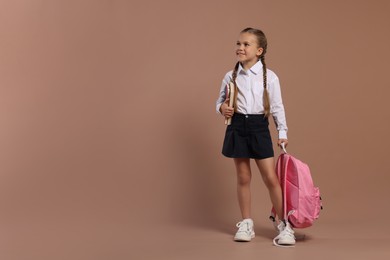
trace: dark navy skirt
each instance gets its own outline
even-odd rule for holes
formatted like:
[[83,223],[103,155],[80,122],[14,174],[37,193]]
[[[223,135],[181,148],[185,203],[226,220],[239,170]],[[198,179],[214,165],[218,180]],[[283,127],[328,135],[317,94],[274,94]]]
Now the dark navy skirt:
[[272,142],[268,126],[270,121],[262,114],[250,115],[252,114],[246,115],[234,113],[231,125],[227,126],[223,145],[222,154],[227,157],[232,158],[244,158],[263,159],[271,157],[274,157],[274,154]]

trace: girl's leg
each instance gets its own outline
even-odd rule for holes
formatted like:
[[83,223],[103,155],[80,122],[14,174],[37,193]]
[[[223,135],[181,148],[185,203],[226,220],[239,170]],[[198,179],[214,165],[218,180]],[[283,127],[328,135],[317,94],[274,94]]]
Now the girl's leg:
[[283,209],[283,205],[282,190],[280,185],[274,168],[275,166],[273,157],[269,158],[259,160],[257,158],[255,161],[261,174],[263,180],[269,192],[272,204],[275,209],[277,215],[280,220],[284,219]]
[[244,219],[251,218],[251,199],[250,184],[252,176],[250,166],[250,158],[234,158],[236,168],[237,176],[237,190],[238,200],[243,220]]

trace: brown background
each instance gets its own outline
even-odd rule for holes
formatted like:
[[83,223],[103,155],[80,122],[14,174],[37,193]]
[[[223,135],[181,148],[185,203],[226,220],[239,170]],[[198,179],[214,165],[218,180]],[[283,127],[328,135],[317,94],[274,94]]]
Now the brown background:
[[[0,259],[27,259],[257,259],[267,257],[296,259],[321,258],[389,259],[390,228],[388,224],[389,142],[387,137],[390,130],[388,101],[389,91],[390,1],[365,1],[186,1],[98,1],[0,0]],[[235,192],[235,174],[233,162],[220,154],[224,129],[223,119],[213,111],[222,78],[235,65],[234,46],[239,31],[248,26],[260,28],[266,32],[269,42],[266,64],[280,76],[289,129],[289,152],[310,165],[315,183],[320,186],[325,208],[315,227],[297,232],[307,237],[293,249],[279,249],[271,245],[274,234],[267,219],[270,204],[267,193],[256,169],[253,182],[253,208],[257,237],[249,244],[232,243],[234,225],[240,218]]]

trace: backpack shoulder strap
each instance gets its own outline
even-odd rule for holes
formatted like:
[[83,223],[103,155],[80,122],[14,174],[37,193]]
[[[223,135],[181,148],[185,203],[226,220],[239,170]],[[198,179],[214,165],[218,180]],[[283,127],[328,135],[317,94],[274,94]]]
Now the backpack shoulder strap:
[[[282,143],[282,147],[283,153],[280,154],[277,160],[276,167],[276,173],[280,184],[282,188],[283,200],[284,219],[286,219],[286,208],[285,201],[286,203],[285,194],[285,180],[284,176],[285,174],[285,170],[287,169],[285,161],[287,159],[285,155],[287,154],[287,152],[285,148],[284,143]],[[275,207],[272,207],[270,216],[269,218],[273,223],[275,227],[277,226],[276,219],[276,212],[274,208]]]

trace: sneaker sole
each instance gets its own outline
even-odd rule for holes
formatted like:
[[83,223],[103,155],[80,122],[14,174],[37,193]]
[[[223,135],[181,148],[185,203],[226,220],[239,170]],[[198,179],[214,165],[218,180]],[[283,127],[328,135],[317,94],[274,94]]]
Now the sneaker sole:
[[282,245],[295,245],[296,241],[294,240],[283,240],[279,239],[277,242],[277,244]]
[[234,237],[234,241],[239,242],[250,242],[252,238],[253,239],[255,236],[255,234],[253,234],[249,237]]

